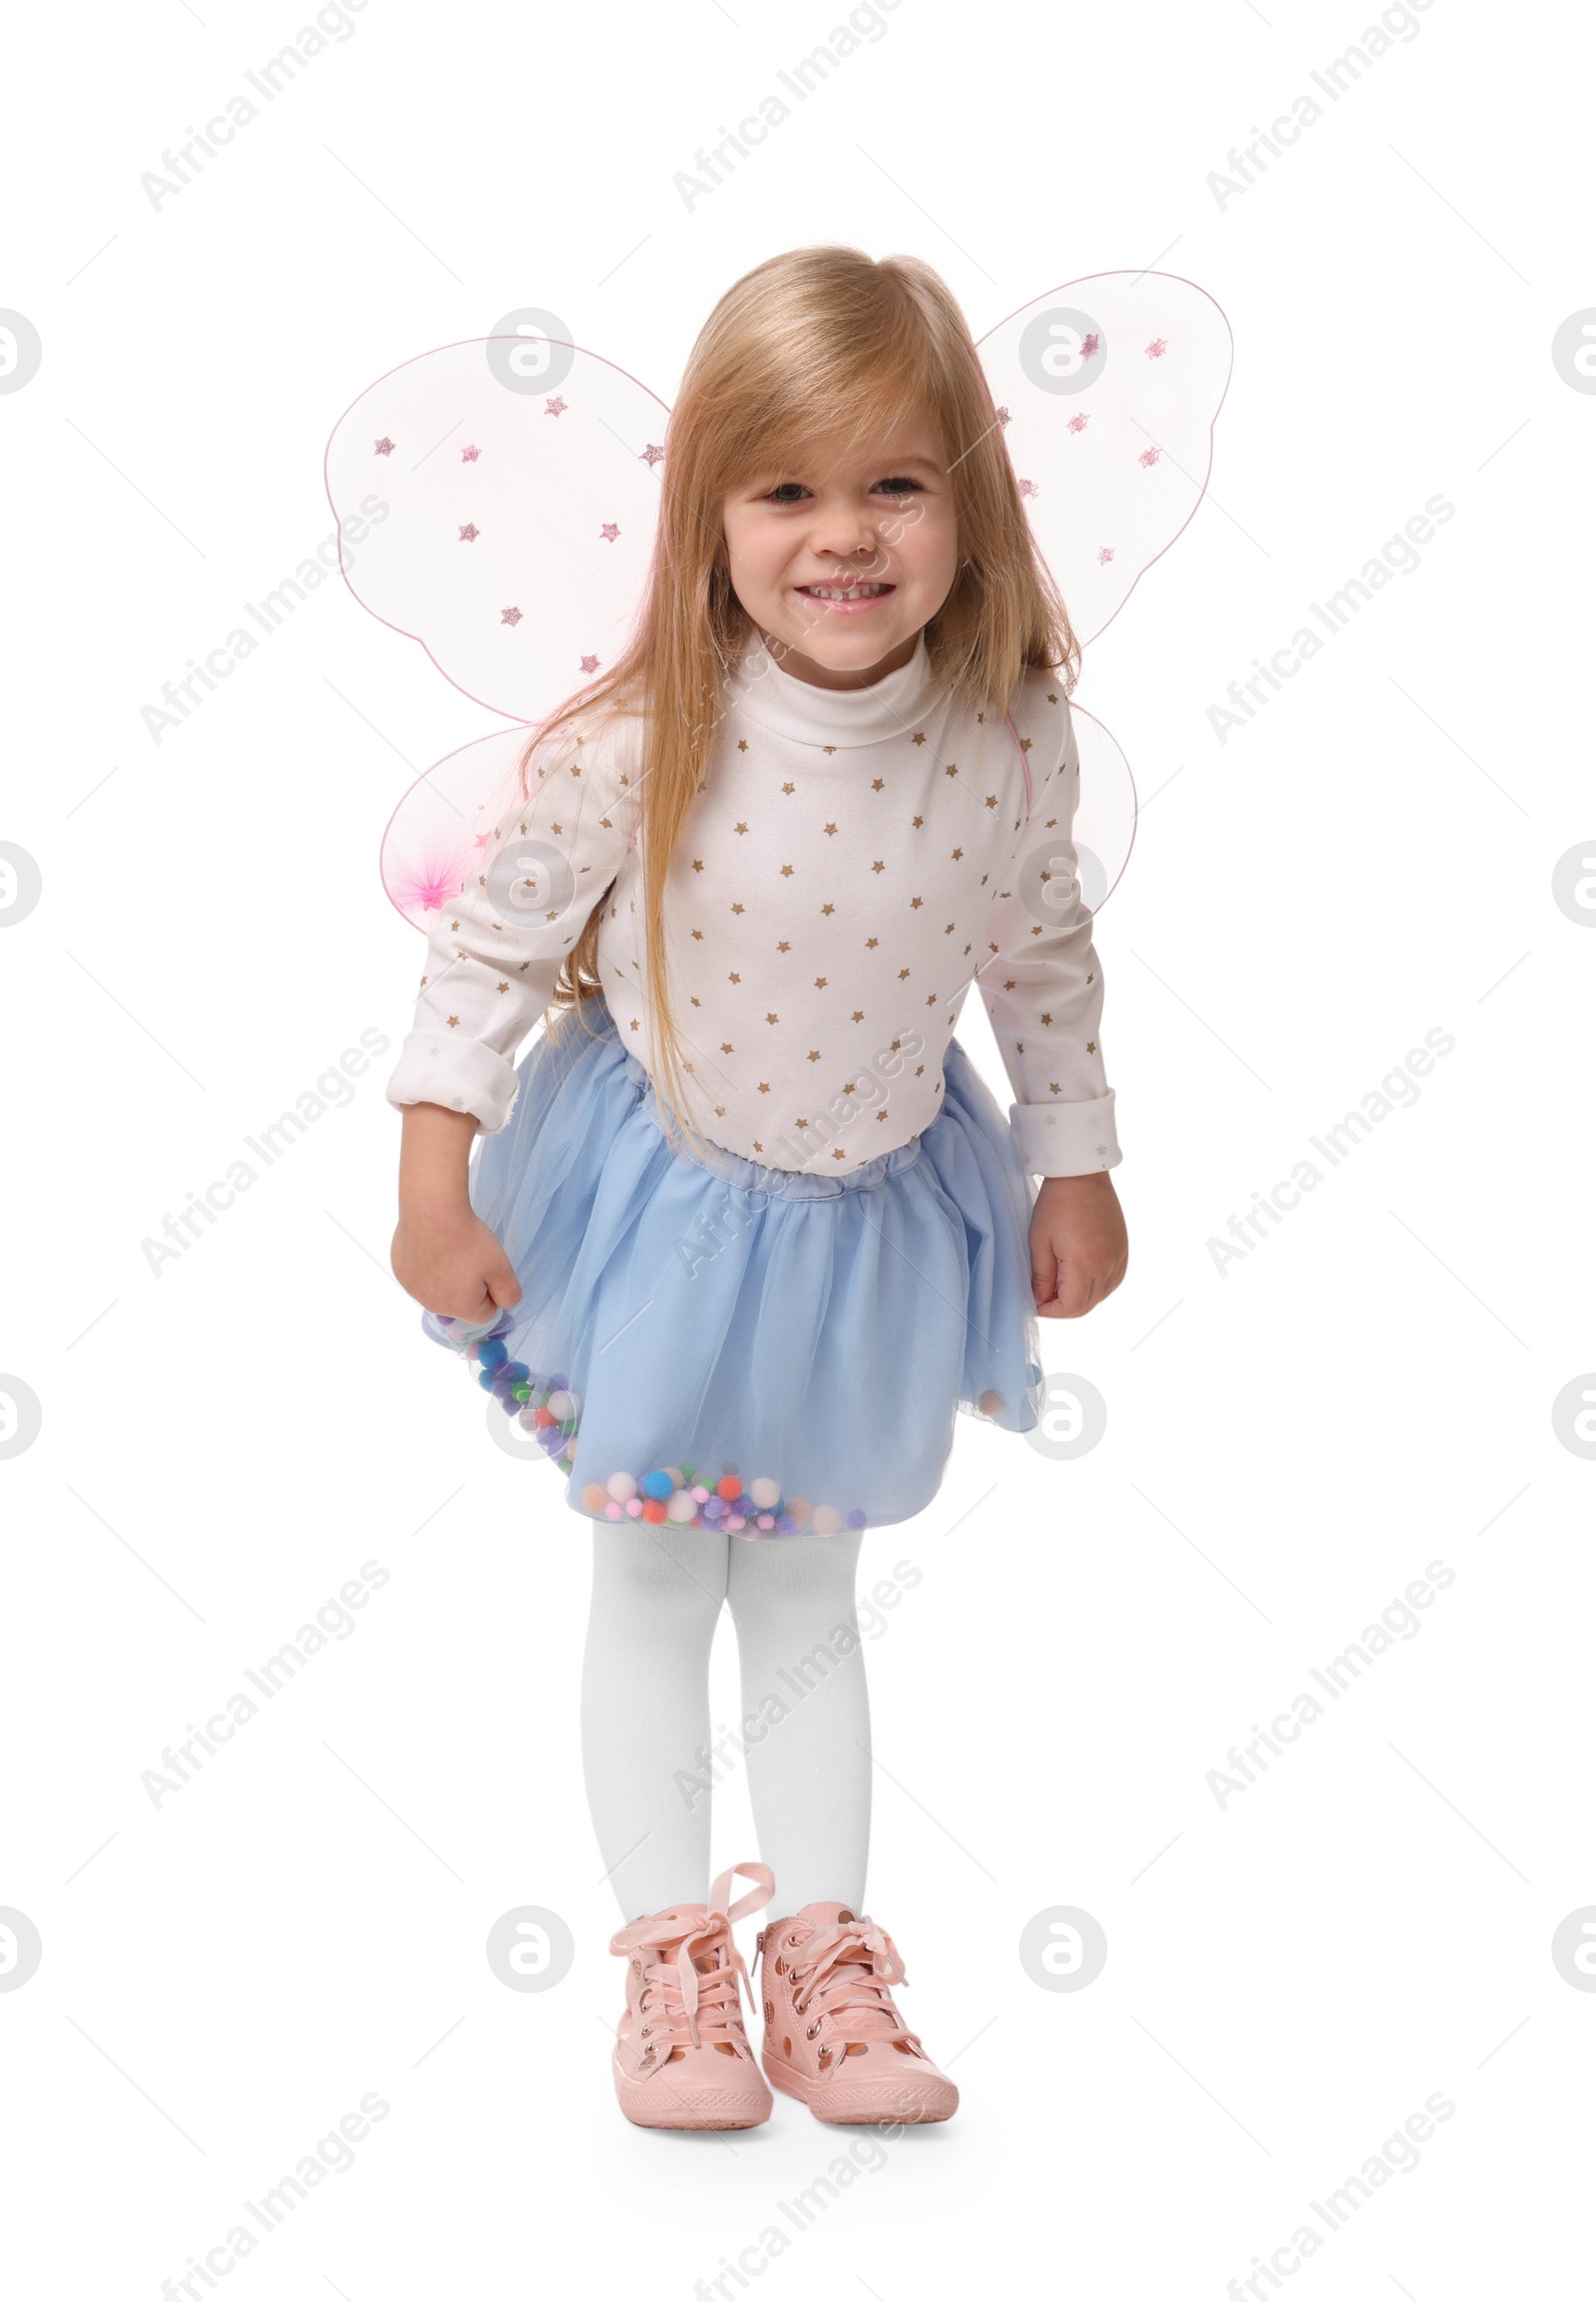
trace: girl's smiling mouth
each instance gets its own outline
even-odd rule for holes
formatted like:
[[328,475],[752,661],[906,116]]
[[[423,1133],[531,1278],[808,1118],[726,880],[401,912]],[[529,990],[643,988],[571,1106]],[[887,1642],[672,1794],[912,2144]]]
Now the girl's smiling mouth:
[[892,596],[896,589],[895,584],[878,582],[862,582],[851,585],[831,584],[810,584],[797,586],[798,594],[832,613],[856,614],[880,604]]

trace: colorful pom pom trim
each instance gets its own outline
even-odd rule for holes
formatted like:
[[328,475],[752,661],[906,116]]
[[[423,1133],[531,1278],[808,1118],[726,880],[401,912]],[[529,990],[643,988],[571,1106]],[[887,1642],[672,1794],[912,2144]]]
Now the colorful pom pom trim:
[[[726,1463],[714,1478],[687,1462],[636,1472],[616,1469],[604,1483],[591,1482],[583,1489],[580,1508],[593,1518],[713,1529],[755,1540],[805,1533],[821,1536],[862,1529],[868,1524],[866,1512],[784,1495],[779,1481],[766,1475],[744,1482],[735,1464]],[[489,1329],[434,1314],[435,1331],[475,1369],[478,1382],[536,1441],[569,1478],[577,1449],[582,1404],[564,1373],[536,1374],[523,1362],[512,1359],[504,1339],[515,1323],[510,1313],[502,1313]]]

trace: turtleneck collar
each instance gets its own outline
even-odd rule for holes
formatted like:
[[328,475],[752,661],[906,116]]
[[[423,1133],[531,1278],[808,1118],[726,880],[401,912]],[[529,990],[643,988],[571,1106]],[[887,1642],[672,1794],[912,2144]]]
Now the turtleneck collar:
[[911,733],[920,723],[935,699],[937,687],[923,633],[918,635],[915,652],[904,666],[863,689],[820,688],[780,668],[761,639],[752,640],[728,681],[728,700],[733,707],[773,733],[801,742],[838,749],[861,747]]

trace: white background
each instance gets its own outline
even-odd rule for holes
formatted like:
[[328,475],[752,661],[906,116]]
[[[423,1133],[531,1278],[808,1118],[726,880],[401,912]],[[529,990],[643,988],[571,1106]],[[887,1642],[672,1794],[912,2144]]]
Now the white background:
[[[688,2297],[769,2227],[844,2145],[790,2102],[753,2134],[660,2138],[623,2124],[606,2069],[619,1980],[575,1751],[587,1555],[550,1472],[508,1459],[386,1270],[397,1131],[378,1066],[179,1259],[153,1273],[141,1244],[369,1027],[398,1043],[421,950],[376,883],[375,839],[410,776],[493,722],[331,581],[159,746],[140,713],[328,534],[321,451],[341,409],[396,361],[535,304],[669,398],[695,329],[730,280],[774,250],[822,238],[926,255],[982,328],[1078,274],[1162,262],[1219,298],[1238,342],[1208,503],[1089,656],[1078,694],[1124,744],[1145,802],[1132,868],[1099,919],[1133,1264],[1125,1287],[1086,1323],[1043,1328],[1049,1371],[1089,1378],[1108,1403],[1103,1442],[1072,1464],[972,1425],[924,1519],[867,1539],[866,1564],[924,1571],[869,1658],[880,1763],[870,1905],[908,1959],[907,2014],[965,2089],[956,2121],[897,2139],[742,2293],[914,2298],[981,2291],[1217,2298],[1308,2221],[1326,2241],[1280,2290],[1428,2302],[1582,2288],[1596,2001],[1553,1966],[1553,1928],[1596,1898],[1589,1782],[1592,1463],[1558,1440],[1551,1402],[1596,1363],[1588,1197],[1590,934],[1552,901],[1557,859],[1593,835],[1586,664],[1593,400],[1553,370],[1553,331],[1596,299],[1589,254],[1589,24],[1573,9],[1439,0],[1248,191],[1220,207],[1206,180],[1375,20],[1346,0],[1036,11],[913,0],[690,212],[671,180],[843,17],[821,5],[368,6],[196,182],[154,208],[139,179],[300,29],[287,6],[162,3],[29,13],[11,32],[1,299],[40,330],[44,364],[0,409],[10,715],[1,834],[38,860],[44,899],[0,940],[8,1090],[0,1365],[42,1401],[42,1435],[0,1468],[5,1784],[0,1899],[40,1931],[40,1970],[0,1999],[0,2143],[18,2295],[156,2298],[372,2092],[389,2113],[220,2286],[248,2301],[520,2293]],[[1206,711],[1438,492],[1456,517],[1298,679],[1221,745]],[[159,1808],[140,1779],[370,1559],[389,1571],[356,1625]],[[1435,1027],[1456,1046],[1320,1188],[1222,1277],[1207,1245]],[[1323,1718],[1223,1808],[1207,1778],[1434,1560],[1455,1579]],[[521,1903],[563,1915],[577,1959],[549,1992],[507,1990],[483,1955],[489,1925]],[[1086,1990],[1040,1990],[1018,1960],[1024,1923],[1060,1904],[1094,1915],[1109,1958]],[[1311,2212],[1436,2093],[1454,2111],[1333,2236]],[[738,1781],[716,1809],[718,1858],[755,1851]],[[1003,1093],[984,1020],[968,1007],[960,1032]],[[717,1721],[735,1718],[730,1646],[717,1651]]]

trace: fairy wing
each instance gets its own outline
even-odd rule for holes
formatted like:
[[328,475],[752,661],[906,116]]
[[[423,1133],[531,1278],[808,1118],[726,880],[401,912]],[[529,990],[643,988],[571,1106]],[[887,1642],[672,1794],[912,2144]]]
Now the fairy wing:
[[371,384],[340,419],[326,449],[326,486],[339,527],[343,575],[354,594],[375,616],[421,643],[445,677],[473,699],[522,723],[448,754],[404,795],[384,834],[381,871],[392,902],[420,928],[458,886],[483,824],[509,803],[526,730],[619,655],[640,599],[654,532],[666,409],[652,393],[614,364],[568,341],[523,332],[455,343],[413,358]]
[[1222,309],[1203,290],[1175,274],[1106,272],[1074,281],[1032,299],[983,337],[978,345],[1032,531],[1064,596],[1077,637],[1086,645],[1115,617],[1140,578],[1190,522],[1205,492],[1211,467],[1213,428],[1229,383],[1232,337]]
[[[1033,298],[979,340],[981,356],[1034,538],[1061,591],[1083,647],[1112,621],[1141,577],[1190,522],[1206,489],[1212,458],[1212,434],[1231,372],[1232,338],[1223,311],[1204,291],[1177,275],[1151,271],[1092,274]],[[1094,912],[1107,897],[1128,861],[1136,819],[1135,789],[1125,757],[1107,728],[1076,704],[1073,709],[1081,765],[1074,835],[1085,904]]]

